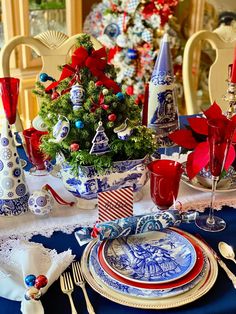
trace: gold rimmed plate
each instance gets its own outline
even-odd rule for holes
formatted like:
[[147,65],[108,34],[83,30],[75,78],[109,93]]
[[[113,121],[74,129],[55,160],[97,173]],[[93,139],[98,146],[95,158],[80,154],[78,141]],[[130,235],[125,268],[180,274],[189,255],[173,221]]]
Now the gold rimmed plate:
[[124,305],[138,308],[149,309],[163,309],[172,308],[184,305],[192,302],[198,299],[205,294],[211,289],[215,282],[218,274],[218,268],[217,263],[210,250],[204,243],[191,235],[185,232],[182,233],[185,234],[195,241],[202,249],[207,258],[209,262],[209,270],[204,276],[200,282],[193,288],[181,294],[170,297],[164,298],[158,298],[158,303],[156,298],[151,299],[147,299],[133,296],[129,295],[125,295],[104,286],[95,279],[92,274],[89,267],[89,260],[90,252],[92,248],[96,242],[96,240],[92,241],[86,248],[83,255],[81,260],[83,273],[87,281],[93,289],[103,296],[114,302]]

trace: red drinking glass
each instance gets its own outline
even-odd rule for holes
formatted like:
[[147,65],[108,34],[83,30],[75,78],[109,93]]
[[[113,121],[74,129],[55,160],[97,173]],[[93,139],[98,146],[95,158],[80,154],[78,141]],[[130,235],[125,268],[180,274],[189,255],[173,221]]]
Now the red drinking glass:
[[19,91],[19,85],[20,81],[18,78],[8,77],[2,77],[4,78],[0,78],[0,93],[2,100],[3,105],[7,120],[9,121],[9,124],[14,124],[16,119],[16,112],[18,99]]
[[47,173],[44,163],[45,159],[45,155],[43,153],[40,149],[41,141],[41,137],[49,132],[45,132],[39,131],[33,128],[30,128],[23,131],[24,138],[25,140],[26,148],[29,160],[34,166],[34,167],[30,169],[31,174],[36,175],[46,175]]
[[163,209],[165,210],[172,206],[177,197],[178,194],[181,175],[183,173],[182,164],[178,162],[172,160],[168,160],[162,159],[164,160],[156,160],[147,165],[150,172],[150,191],[152,200],[156,204],[159,209]]

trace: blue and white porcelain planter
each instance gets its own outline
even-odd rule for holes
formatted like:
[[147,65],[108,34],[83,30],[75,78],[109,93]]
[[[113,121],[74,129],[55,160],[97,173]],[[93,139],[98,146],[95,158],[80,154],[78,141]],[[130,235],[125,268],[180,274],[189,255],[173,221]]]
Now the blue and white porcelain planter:
[[149,158],[145,157],[143,159],[135,160],[130,160],[114,162],[112,168],[108,169],[102,174],[98,174],[98,173],[93,166],[80,166],[78,170],[79,175],[76,178],[70,165],[65,161],[60,160],[61,168],[60,172],[62,180],[67,190],[79,199],[78,203],[81,208],[94,208],[97,203],[97,196],[99,192],[118,189],[126,187],[132,187],[134,192],[134,201],[136,201],[142,197],[141,189],[146,183],[148,179],[148,170],[146,166]]

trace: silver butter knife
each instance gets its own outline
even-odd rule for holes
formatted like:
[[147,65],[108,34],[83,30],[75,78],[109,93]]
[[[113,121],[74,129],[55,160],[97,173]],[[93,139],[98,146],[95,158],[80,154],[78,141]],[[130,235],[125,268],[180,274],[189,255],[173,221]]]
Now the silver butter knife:
[[223,268],[226,273],[228,277],[232,282],[235,289],[236,289],[236,276],[227,266],[222,260],[213,248],[198,234],[195,236],[200,239],[200,240],[206,244],[211,251],[213,255],[217,261],[219,265]]

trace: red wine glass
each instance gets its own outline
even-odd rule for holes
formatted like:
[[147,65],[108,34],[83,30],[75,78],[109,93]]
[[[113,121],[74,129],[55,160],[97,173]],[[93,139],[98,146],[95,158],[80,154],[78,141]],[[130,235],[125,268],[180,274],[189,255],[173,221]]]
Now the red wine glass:
[[176,161],[163,159],[164,160],[156,160],[147,165],[150,172],[150,189],[151,197],[153,201],[159,209],[165,210],[169,208],[174,204],[178,194],[180,181],[183,170],[182,168],[182,164]]
[[226,222],[222,218],[215,216],[214,211],[214,207],[216,188],[218,181],[223,170],[225,165],[225,162],[227,158],[230,146],[232,142],[233,135],[236,128],[236,123],[225,117],[221,119],[213,119],[208,122],[208,137],[210,156],[209,168],[212,175],[212,186],[211,197],[210,210],[209,215],[199,215],[196,219],[196,225],[201,229],[212,232],[217,232],[223,230],[226,226]]
[[40,176],[48,174],[47,170],[46,170],[44,162],[45,162],[45,156],[41,150],[40,148],[41,142],[41,137],[46,134],[48,133],[46,132],[39,131],[33,128],[30,128],[23,131],[23,135],[25,140],[26,148],[26,152],[28,156],[29,160],[33,165],[34,166],[30,169],[30,173],[33,175]]

